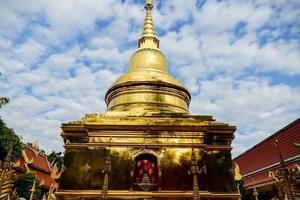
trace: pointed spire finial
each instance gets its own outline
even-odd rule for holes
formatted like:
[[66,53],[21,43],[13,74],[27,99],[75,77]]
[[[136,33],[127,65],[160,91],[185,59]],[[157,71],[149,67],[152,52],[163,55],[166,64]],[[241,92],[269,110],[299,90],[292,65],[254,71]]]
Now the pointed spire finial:
[[151,11],[153,8],[152,0],[146,0],[145,5],[146,15],[144,25],[143,36],[155,36],[154,28],[153,23]]
[[[145,6],[146,14],[142,36],[139,41],[139,47],[146,48],[158,48],[159,46],[159,41],[155,34],[153,22],[152,18],[152,14],[151,12],[153,8],[152,0],[145,0]],[[151,42],[145,42],[146,38],[150,39]]]
[[153,8],[152,0],[146,0],[145,7],[145,8],[148,12],[149,9],[151,11]]

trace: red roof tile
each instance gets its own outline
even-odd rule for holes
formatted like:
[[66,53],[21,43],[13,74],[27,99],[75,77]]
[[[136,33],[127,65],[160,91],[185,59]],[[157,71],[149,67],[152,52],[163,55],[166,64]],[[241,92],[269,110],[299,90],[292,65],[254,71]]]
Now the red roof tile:
[[300,154],[300,149],[295,147],[294,144],[300,141],[300,118],[290,124],[271,136],[260,143],[256,145],[250,149],[233,160],[235,162],[239,165],[242,175],[244,175],[255,171],[271,165],[279,162],[279,156],[276,148],[274,144],[277,138],[278,139],[281,152],[284,159],[292,158]]
[[25,145],[24,149],[29,160],[34,159],[33,163],[32,164],[32,165],[48,172],[50,172],[52,171],[48,162],[46,155],[40,154],[42,153],[37,152],[37,155],[35,154],[33,149],[26,146]]
[[42,183],[44,184],[42,186],[49,188],[51,188],[49,187],[53,184],[51,183],[55,183],[53,179],[51,178],[50,174],[48,174],[41,172],[42,171],[32,169],[32,172],[33,170],[36,174],[38,180]]
[[[40,182],[44,182],[44,187],[49,188],[54,181],[51,177],[51,174],[52,170],[50,165],[48,162],[46,155],[44,155],[38,152],[35,154],[34,150],[27,146],[24,146],[24,149],[27,156],[29,160],[32,160],[33,158],[33,162],[27,165],[32,173],[33,172],[36,174],[37,178]],[[25,161],[23,157],[20,161],[20,164],[17,170],[17,176],[21,175],[26,172],[27,172],[27,170],[25,166]]]

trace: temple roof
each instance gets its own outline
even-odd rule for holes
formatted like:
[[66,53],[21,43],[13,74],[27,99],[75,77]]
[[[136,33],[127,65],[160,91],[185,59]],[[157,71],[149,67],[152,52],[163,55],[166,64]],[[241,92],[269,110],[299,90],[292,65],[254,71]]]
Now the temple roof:
[[52,168],[50,164],[47,159],[47,156],[30,147],[26,145],[23,145],[22,156],[22,157],[19,161],[19,165],[17,169],[19,176],[23,173],[27,173],[31,172],[35,173],[36,176],[38,180],[39,180],[43,187],[50,188],[51,185],[55,183],[55,181],[51,178]]
[[255,171],[272,165],[273,164],[279,163],[279,158],[277,150],[274,144],[276,140],[278,140],[282,155],[284,159],[293,158],[291,157],[299,156],[299,150],[294,145],[295,142],[300,141],[300,134],[298,133],[300,129],[300,117],[298,119],[291,123],[287,126],[281,129],[272,135],[251,148],[235,158],[233,162],[237,162],[240,167],[242,175],[248,174]]
[[245,182],[245,186],[250,186],[255,183],[255,184],[259,184],[273,180],[269,176],[269,171],[274,171],[279,169],[280,160],[278,150],[275,145],[277,140],[280,152],[287,165],[295,165],[296,161],[300,156],[298,148],[294,146],[294,143],[300,141],[300,136],[299,132],[300,128],[300,118],[297,119],[285,127],[281,129],[272,135],[238,156],[232,161],[239,165],[241,173]]

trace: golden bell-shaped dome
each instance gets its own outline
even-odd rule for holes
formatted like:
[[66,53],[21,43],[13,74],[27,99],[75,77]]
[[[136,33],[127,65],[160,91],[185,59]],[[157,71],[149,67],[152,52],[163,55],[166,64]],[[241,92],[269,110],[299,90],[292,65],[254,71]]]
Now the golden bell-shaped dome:
[[156,70],[167,73],[168,71],[167,63],[166,59],[164,55],[159,49],[149,48],[141,48],[136,51],[132,56],[129,63],[129,73],[134,71],[141,70],[147,70],[151,69],[152,70]]
[[106,94],[106,100],[108,111],[124,111],[138,115],[143,115],[160,112],[184,113],[188,113],[188,109],[190,101],[190,94],[186,88],[181,83],[168,73],[168,69],[166,57],[159,49],[159,40],[155,34],[153,24],[151,12],[153,6],[151,0],[146,0],[146,15],[143,34],[139,41],[139,47],[130,59],[128,72],[116,80]]

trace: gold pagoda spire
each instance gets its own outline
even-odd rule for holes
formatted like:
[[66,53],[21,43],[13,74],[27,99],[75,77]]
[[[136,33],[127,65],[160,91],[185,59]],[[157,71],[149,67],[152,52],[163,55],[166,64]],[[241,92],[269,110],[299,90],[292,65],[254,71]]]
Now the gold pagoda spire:
[[117,79],[113,84],[111,88],[107,91],[105,99],[107,104],[108,111],[115,111],[119,112],[121,111],[127,115],[150,115],[153,113],[161,113],[165,112],[176,113],[188,113],[189,105],[191,98],[190,94],[187,89],[181,83],[168,73],[168,66],[166,58],[159,48],[159,40],[155,33],[152,17],[152,11],[153,7],[152,0],[145,0],[145,18],[143,31],[141,36],[138,41],[138,48],[131,57],[129,63],[128,72]]
[[155,33],[153,23],[151,11],[153,8],[152,0],[146,0],[145,9],[146,11],[146,15],[144,25],[144,30],[142,35],[145,36],[150,36],[148,35],[155,36]]
[[153,7],[152,0],[146,0],[145,3],[146,16],[145,19],[144,23],[144,27],[143,31],[142,36],[139,40],[139,48],[159,48],[159,40],[156,35],[154,29],[154,27],[152,17],[152,12],[151,14]]

